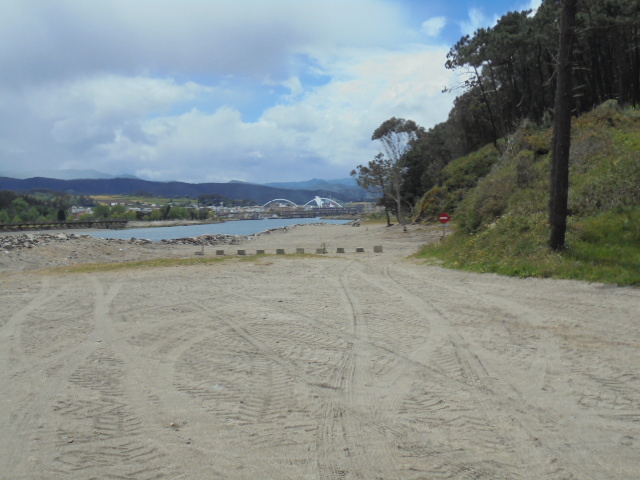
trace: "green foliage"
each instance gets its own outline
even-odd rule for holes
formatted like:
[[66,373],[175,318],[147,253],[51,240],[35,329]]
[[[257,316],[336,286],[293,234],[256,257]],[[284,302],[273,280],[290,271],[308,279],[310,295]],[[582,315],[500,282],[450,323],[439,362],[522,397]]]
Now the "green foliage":
[[608,103],[589,115],[585,115],[576,122],[577,131],[573,139],[571,164],[572,184],[570,192],[570,208],[574,215],[593,215],[603,210],[620,206],[640,206],[640,163],[637,158],[640,147],[640,117],[633,111],[622,111]]
[[[517,131],[527,151],[520,153],[513,167],[516,188],[529,188],[538,181],[537,169],[540,157],[546,157],[551,147],[551,131],[547,128],[552,124],[557,77],[556,64],[558,53],[558,22],[562,1],[544,0],[536,12],[509,12],[497,21],[494,27],[478,29],[473,35],[463,37],[448,51],[446,67],[462,71],[465,79],[461,84],[448,89],[463,91],[455,100],[447,120],[426,131],[418,130],[404,159],[402,179],[403,199],[414,205],[414,220],[431,219],[438,208],[457,202],[488,172],[481,170],[494,164],[500,150],[511,148],[501,140]],[[584,0],[579,3],[577,34],[575,38],[573,80],[573,111],[580,115],[600,105],[597,109],[601,124],[609,127],[631,121],[628,115],[622,115],[619,105],[640,105],[640,58],[637,41],[640,12],[637,0]],[[571,156],[571,168],[575,170],[590,164],[593,157],[608,149],[615,135],[604,135],[595,128],[586,133],[586,139],[574,139]],[[607,186],[614,180],[609,178],[587,185],[572,199],[575,208],[597,210],[604,205],[618,204],[606,198]],[[470,155],[490,143],[495,146],[495,157],[483,165],[478,158],[468,159],[469,165],[479,171],[448,170],[455,161]],[[491,198],[485,212],[477,218],[481,223],[502,210],[497,198]],[[620,192],[628,206],[636,201],[637,190],[629,179]],[[402,124],[400,120],[393,118],[381,124],[374,139]],[[638,142],[638,137],[628,136],[622,141],[629,147]],[[434,187],[447,188],[446,200],[439,191],[426,193]],[[530,125],[543,125],[547,130],[538,131]],[[623,182],[625,178],[614,172],[615,178]],[[630,170],[630,165],[621,165],[621,170]]]
[[[445,67],[465,72],[465,81],[456,87],[464,91],[457,99],[446,123],[455,127],[458,144],[466,154],[493,140],[513,132],[526,119],[538,124],[548,123],[553,110],[557,78],[555,64],[558,52],[558,21],[562,3],[554,0],[544,0],[536,12],[509,12],[499,19],[493,27],[479,29],[472,35],[463,37],[449,50]],[[585,0],[579,1],[573,59],[574,110],[578,115],[590,111],[607,100],[614,99],[624,105],[638,105],[640,101],[640,58],[637,54],[638,25],[640,21],[640,8],[637,0]]]
[[499,153],[491,144],[486,146],[466,156],[457,159],[453,161],[442,170],[441,174],[443,186],[449,191],[453,191],[463,189],[469,189],[475,187],[479,179],[487,175],[499,157]]
[[163,216],[163,213],[161,209],[155,209],[148,215],[148,219],[152,221],[157,221],[162,220]]
[[223,195],[215,194],[203,194],[198,197],[198,203],[209,206],[219,205],[223,203],[226,205],[231,205],[231,200]]
[[184,207],[172,207],[169,211],[167,216],[166,218],[171,220],[182,219],[190,219],[191,217],[188,209]]
[[[421,256],[441,258],[448,267],[526,277],[532,276],[577,279],[625,285],[640,285],[640,168],[637,156],[640,149],[640,119],[633,110],[616,110],[608,106],[581,117],[574,124],[570,201],[571,215],[569,219],[566,250],[559,254],[548,249],[548,215],[550,159],[546,147],[550,132],[522,129],[510,138],[505,153],[486,176],[459,202],[454,219],[457,229],[446,242],[426,247]],[[456,168],[453,161],[449,168]]]
[[488,174],[494,164],[498,161],[499,153],[492,145],[488,145],[468,155],[451,161],[440,173],[441,185],[431,188],[417,203],[414,212],[413,221],[436,222],[439,214],[445,211],[451,213],[455,211],[460,201],[469,190],[476,186],[479,180]]
[[96,220],[100,220],[110,218],[111,214],[111,209],[109,205],[100,204],[93,207],[93,215]]
[[414,215],[414,222],[418,219],[428,222],[437,222],[439,214],[443,212],[452,212],[455,208],[456,203],[454,197],[446,188],[440,187],[434,187],[422,197],[418,203],[417,203]]
[[52,192],[44,191],[35,192],[33,195],[24,195],[9,191],[0,191],[0,223],[20,223],[29,222],[33,223],[50,222],[58,221],[62,217],[66,218],[67,211],[72,204],[73,198],[65,194],[57,194]]
[[567,260],[579,265],[582,273],[581,277],[589,280],[600,281],[604,280],[622,284],[640,285],[640,208],[616,207],[610,211],[574,222],[573,227],[572,243],[566,254]]

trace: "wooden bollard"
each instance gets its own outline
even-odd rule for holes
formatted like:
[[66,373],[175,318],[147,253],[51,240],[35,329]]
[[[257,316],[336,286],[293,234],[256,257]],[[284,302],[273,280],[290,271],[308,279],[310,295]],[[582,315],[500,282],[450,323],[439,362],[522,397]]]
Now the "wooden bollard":
[[338,247],[337,249],[337,253],[345,253],[345,249],[341,247]]
[[365,251],[365,249],[361,247],[357,247],[359,248],[356,248],[356,253],[364,253]]
[[283,255],[285,254],[285,250],[283,249],[276,249],[276,254],[280,254]]
[[374,246],[373,249],[374,253],[382,253],[383,251],[383,247],[381,246]]
[[224,250],[216,250],[216,255],[220,256],[224,256],[225,254]]
[[242,256],[246,255],[246,250],[245,250],[242,249],[237,251],[237,254]]

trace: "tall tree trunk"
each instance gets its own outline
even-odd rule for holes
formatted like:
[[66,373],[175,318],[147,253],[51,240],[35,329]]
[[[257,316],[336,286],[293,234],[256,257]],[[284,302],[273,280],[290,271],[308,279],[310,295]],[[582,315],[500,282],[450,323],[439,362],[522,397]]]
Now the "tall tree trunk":
[[634,58],[632,70],[633,72],[633,81],[632,104],[633,106],[637,106],[640,102],[640,43],[638,39],[640,34],[640,29],[634,26]]
[[497,151],[501,152],[498,142],[498,134],[491,106],[483,84],[477,68],[474,65],[474,70],[481,92],[482,98],[486,106],[491,125],[492,134],[493,140],[493,144]]
[[397,178],[395,178],[394,182],[394,186],[395,194],[394,198],[396,202],[397,214],[397,218],[399,223],[402,227],[403,231],[406,232],[407,228],[404,216],[402,205],[402,193],[401,186],[402,180],[400,176],[401,172],[401,168],[396,174]]
[[553,162],[551,174],[551,190],[549,222],[551,227],[550,246],[554,251],[564,249],[565,243],[568,209],[569,171],[569,158],[571,138],[572,73],[572,64],[571,59],[576,20],[577,0],[563,0],[563,7],[561,15],[559,48],[557,64],[557,84],[554,108],[554,123]]
[[383,196],[381,200],[384,207],[385,214],[387,223],[387,227],[388,227],[392,226],[388,204],[388,196],[387,194],[383,192]]
[[402,209],[402,204],[401,199],[397,199],[397,209],[398,221],[402,227],[403,231],[407,232],[407,228],[406,223],[404,216],[404,213]]

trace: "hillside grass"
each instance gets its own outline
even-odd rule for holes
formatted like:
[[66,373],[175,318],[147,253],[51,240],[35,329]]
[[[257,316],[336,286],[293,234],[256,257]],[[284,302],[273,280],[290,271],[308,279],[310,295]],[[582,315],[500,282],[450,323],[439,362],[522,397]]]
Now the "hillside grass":
[[477,179],[477,185],[466,192],[462,200],[453,207],[454,233],[440,244],[425,246],[418,257],[439,259],[445,267],[523,277],[543,277],[573,279],[622,285],[640,285],[640,115],[632,109],[623,111],[609,102],[574,121],[570,166],[571,185],[566,249],[560,253],[548,249],[550,230],[548,222],[549,182],[551,132],[547,129],[523,128],[510,138],[504,153],[495,163],[488,174]]

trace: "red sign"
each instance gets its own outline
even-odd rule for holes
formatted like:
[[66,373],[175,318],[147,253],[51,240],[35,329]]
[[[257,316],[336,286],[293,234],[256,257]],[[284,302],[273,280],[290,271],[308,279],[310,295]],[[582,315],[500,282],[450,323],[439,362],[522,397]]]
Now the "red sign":
[[447,213],[441,213],[439,217],[439,219],[440,223],[444,224],[450,221],[450,215]]

